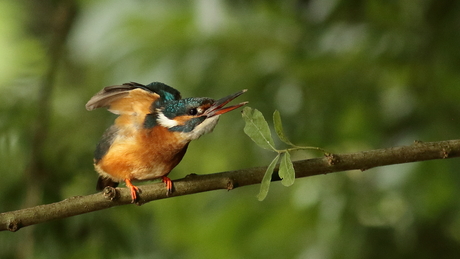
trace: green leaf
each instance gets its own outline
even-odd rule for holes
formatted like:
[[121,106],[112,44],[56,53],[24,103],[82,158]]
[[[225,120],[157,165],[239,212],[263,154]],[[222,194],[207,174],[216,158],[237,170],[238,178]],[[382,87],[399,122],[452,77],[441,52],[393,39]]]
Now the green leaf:
[[256,109],[253,109],[249,107],[245,107],[243,110],[242,115],[246,123],[244,129],[244,131],[256,144],[265,149],[272,150],[276,151],[274,144],[268,124],[265,119],[261,112]]
[[263,201],[266,197],[267,196],[271,181],[273,172],[276,165],[279,159],[280,155],[279,153],[270,164],[267,168],[267,169],[262,180],[260,190],[258,195],[257,196],[257,197],[259,201]]
[[280,114],[278,110],[274,110],[276,111],[273,114],[273,119],[275,131],[279,138],[285,143],[292,146],[296,146],[295,145],[291,143],[285,135],[283,129],[281,118]]
[[279,170],[279,175],[281,179],[281,183],[285,186],[289,186],[293,184],[295,179],[295,172],[292,161],[291,161],[289,152],[285,152],[285,153],[281,160]]

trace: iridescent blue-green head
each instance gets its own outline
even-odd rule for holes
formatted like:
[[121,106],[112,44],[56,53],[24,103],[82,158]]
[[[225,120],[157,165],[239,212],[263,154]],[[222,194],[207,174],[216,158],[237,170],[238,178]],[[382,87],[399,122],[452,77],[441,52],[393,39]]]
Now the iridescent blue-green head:
[[211,132],[217,124],[220,115],[238,108],[246,104],[248,102],[243,102],[236,105],[225,107],[224,106],[231,101],[248,90],[243,90],[217,100],[204,97],[197,97],[174,100],[160,100],[154,103],[152,106],[153,113],[151,114],[152,118],[150,120],[146,119],[145,127],[160,126],[168,128],[169,131],[182,133],[188,140],[193,140],[198,138],[204,134]]

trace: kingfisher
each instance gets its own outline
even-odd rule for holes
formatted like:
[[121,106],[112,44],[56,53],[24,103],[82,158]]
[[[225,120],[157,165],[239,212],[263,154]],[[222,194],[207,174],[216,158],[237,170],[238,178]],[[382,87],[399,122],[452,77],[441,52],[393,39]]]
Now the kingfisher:
[[223,107],[228,103],[245,92],[246,89],[217,100],[205,97],[195,97],[182,99],[179,91],[163,83],[155,82],[145,85],[133,82],[120,85],[107,86],[93,96],[86,104],[86,109],[90,111],[104,106],[111,112],[118,115],[113,125],[106,130],[96,148],[94,155],[94,167],[99,174],[96,189],[101,190],[108,186],[117,187],[120,182],[124,182],[130,190],[132,202],[137,202],[139,198],[139,188],[131,182],[140,181],[159,179],[166,185],[167,195],[171,193],[173,189],[172,181],[168,176],[172,169],[179,164],[185,154],[190,142],[213,130],[221,115],[245,105],[247,101],[231,106]]

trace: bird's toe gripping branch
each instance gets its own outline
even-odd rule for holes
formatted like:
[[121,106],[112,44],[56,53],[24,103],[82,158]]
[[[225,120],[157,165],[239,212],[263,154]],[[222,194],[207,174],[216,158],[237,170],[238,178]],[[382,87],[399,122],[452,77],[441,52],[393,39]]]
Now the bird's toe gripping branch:
[[[139,198],[139,193],[140,191],[138,187],[132,184],[130,180],[129,179],[125,179],[125,183],[126,185],[130,190],[132,199],[132,203],[134,203],[138,202]],[[173,191],[173,184],[171,180],[171,179],[166,176],[163,176],[162,178],[162,182],[165,183],[167,191],[166,195],[169,196]]]
[[162,180],[164,184],[165,183],[167,191],[167,196],[172,193],[173,189],[173,185],[171,179],[166,176],[162,176]]
[[138,187],[133,185],[129,179],[125,179],[126,186],[130,189],[132,199],[132,203],[136,203],[137,202],[139,198],[138,193],[139,193],[139,189]]

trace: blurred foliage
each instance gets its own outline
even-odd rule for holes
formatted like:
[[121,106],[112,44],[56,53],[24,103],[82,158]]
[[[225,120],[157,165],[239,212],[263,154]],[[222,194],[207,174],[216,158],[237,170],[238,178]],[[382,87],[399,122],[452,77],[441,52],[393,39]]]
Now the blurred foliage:
[[[50,203],[73,196],[93,194],[97,175],[92,168],[92,153],[105,128],[112,123],[114,116],[102,110],[89,113],[83,108],[86,101],[104,86],[132,81],[143,83],[160,81],[179,89],[184,96],[207,96],[218,98],[241,89],[250,89],[244,96],[251,106],[269,115],[277,108],[283,116],[284,130],[293,143],[322,147],[331,152],[339,153],[410,144],[415,140],[433,141],[459,138],[460,58],[460,2],[444,0],[360,1],[331,0],[289,1],[91,1],[79,0],[76,19],[61,57],[52,93],[50,119],[40,156],[44,169],[40,179],[39,203]],[[354,171],[300,179],[290,188],[282,188],[280,183],[273,183],[264,202],[257,201],[258,186],[237,189],[231,192],[219,191],[157,201],[140,207],[124,206],[43,224],[14,233],[0,233],[0,258],[361,258],[459,258],[460,252],[460,161],[453,159],[377,168],[363,172]],[[32,155],[30,151],[35,119],[40,111],[38,100],[41,82],[49,68],[48,49],[52,31],[53,16],[63,0],[30,1],[0,1],[0,171],[0,212],[19,209],[25,204],[26,194],[35,181],[27,181],[25,172]],[[183,161],[170,175],[174,180],[191,173],[203,174],[270,164],[272,153],[258,148],[243,132],[244,122],[236,111],[222,117],[214,132],[192,143]],[[292,159],[306,159],[317,153],[300,151],[292,154]]]

